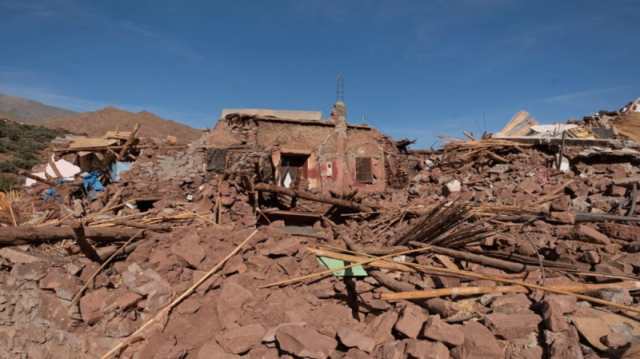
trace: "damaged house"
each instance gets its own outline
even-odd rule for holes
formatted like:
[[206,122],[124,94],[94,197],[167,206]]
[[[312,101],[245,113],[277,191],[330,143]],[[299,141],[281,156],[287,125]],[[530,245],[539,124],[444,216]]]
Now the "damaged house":
[[[261,160],[262,171],[273,176],[272,182],[287,188],[292,187],[310,190],[343,192],[351,188],[365,193],[379,193],[385,190],[387,181],[385,170],[389,165],[385,160],[387,139],[378,131],[366,125],[357,125],[346,123],[346,106],[341,102],[336,102],[329,118],[323,121],[320,112],[256,110],[223,110],[222,117],[213,130],[209,143],[213,146],[208,152],[208,169],[222,171],[227,157],[228,164],[235,163],[233,153],[244,152],[262,153],[268,155]],[[397,150],[392,145],[390,150]]]

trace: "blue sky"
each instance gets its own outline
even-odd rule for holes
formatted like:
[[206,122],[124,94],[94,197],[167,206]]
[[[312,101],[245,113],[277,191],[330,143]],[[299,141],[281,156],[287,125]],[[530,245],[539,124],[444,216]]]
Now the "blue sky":
[[428,148],[434,141],[434,134],[460,136],[463,130],[477,134],[486,128],[491,133],[500,130],[517,110],[527,110],[542,123],[562,122],[604,109],[617,109],[640,96],[640,29],[636,1],[543,1],[493,0],[404,1],[348,0],[198,1],[132,0],[128,1],[24,0],[14,1],[0,0],[0,93],[29,98],[76,111],[94,110],[110,105],[132,111],[144,110],[199,128],[214,126],[222,108],[256,108],[321,110],[327,117],[335,100],[337,74],[345,78],[345,99],[349,122],[360,123],[364,113],[370,123],[395,138],[418,138],[418,148]]

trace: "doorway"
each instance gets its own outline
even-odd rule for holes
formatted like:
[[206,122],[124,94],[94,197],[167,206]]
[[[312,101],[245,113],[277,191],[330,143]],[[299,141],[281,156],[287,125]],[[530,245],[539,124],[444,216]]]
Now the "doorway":
[[279,165],[280,181],[280,186],[288,188],[292,187],[295,183],[300,181],[300,180],[308,178],[308,168],[307,161],[310,155],[288,154],[282,154]]

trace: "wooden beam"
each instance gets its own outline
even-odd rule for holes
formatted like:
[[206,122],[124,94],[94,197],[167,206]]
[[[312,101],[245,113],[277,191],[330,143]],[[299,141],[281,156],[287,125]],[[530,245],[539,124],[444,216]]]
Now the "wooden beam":
[[125,143],[119,154],[116,159],[116,161],[121,161],[124,157],[127,151],[134,141],[137,135],[137,133],[140,127],[140,123],[136,123],[134,129]]
[[45,184],[52,187],[56,185],[56,182],[51,180],[41,178],[30,173],[24,170],[19,170],[18,173],[20,175]]
[[[18,245],[75,238],[75,233],[72,227],[9,227],[3,228],[0,232],[0,245]],[[135,229],[118,228],[87,227],[83,229],[86,238],[90,238],[96,241],[126,241],[140,230]]]
[[81,220],[77,220],[73,222],[72,227],[76,241],[78,245],[87,258],[95,262],[102,263],[102,259],[98,254],[95,249],[88,241],[85,236],[84,226]]
[[322,195],[316,195],[305,191],[277,186],[272,184],[259,183],[254,186],[255,190],[280,194],[292,197],[297,197],[308,200],[336,205],[341,207],[350,208],[356,211],[363,212],[373,212],[373,209],[379,209],[383,206],[376,204],[368,204],[364,205],[349,201],[334,198]]

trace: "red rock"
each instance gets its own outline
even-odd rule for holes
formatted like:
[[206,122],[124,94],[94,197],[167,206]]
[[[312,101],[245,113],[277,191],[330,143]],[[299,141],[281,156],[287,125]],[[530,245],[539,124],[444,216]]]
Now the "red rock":
[[544,299],[541,306],[541,311],[543,319],[545,324],[548,329],[554,332],[558,332],[563,331],[568,329],[568,325],[564,319],[563,306],[558,300],[548,299]]
[[72,300],[82,286],[82,284],[78,278],[69,274],[65,271],[59,268],[52,268],[49,272],[39,283],[39,287],[42,289],[46,289],[55,291],[57,296],[66,300]]
[[568,211],[564,212],[550,212],[547,216],[547,221],[552,222],[550,223],[570,224],[574,224],[575,222],[576,217],[576,213],[571,211]]
[[600,341],[605,345],[609,347],[615,348],[624,346],[628,344],[627,340],[622,334],[615,332],[604,336],[600,338]]
[[242,273],[246,272],[247,268],[243,260],[242,256],[234,256],[227,261],[221,270],[222,274],[227,275],[227,276],[231,274],[236,273],[242,274]]
[[306,322],[297,322],[293,323],[284,323],[279,325],[275,327],[270,328],[267,330],[262,338],[262,342],[265,343],[271,343],[276,341],[276,333],[281,327],[286,326],[291,326],[304,327],[306,324]]
[[3,248],[0,248],[0,258],[4,258],[11,262],[15,264],[20,263],[30,263],[42,261],[40,258],[33,256],[22,251],[7,247]]
[[306,321],[308,320],[309,316],[307,312],[302,310],[297,310],[293,309],[295,310],[286,311],[284,314],[284,318],[283,319],[284,323],[290,323]]
[[577,224],[574,228],[573,232],[571,233],[571,237],[575,240],[590,243],[605,245],[607,245],[611,243],[610,239],[605,235],[590,227],[586,225],[582,224]]
[[277,241],[275,245],[271,246],[266,253],[271,256],[292,256],[297,253],[301,246],[300,241],[300,237],[294,236]]
[[341,343],[345,346],[351,348],[357,348],[365,352],[370,353],[372,352],[376,344],[375,340],[357,331],[351,327],[342,327],[337,330],[337,335]]
[[503,358],[503,351],[491,332],[481,324],[474,321],[470,321],[460,329],[464,335],[465,339],[463,344],[452,349],[451,356],[456,359],[478,359],[499,358]]
[[409,359],[449,359],[450,357],[449,351],[446,346],[441,343],[437,342],[433,342],[422,340],[407,340],[405,346],[405,353]]
[[125,292],[116,299],[116,302],[119,308],[123,311],[125,311],[136,306],[139,301],[143,299],[142,298],[141,296],[135,293],[128,291]]
[[373,356],[374,358],[389,359],[401,359],[404,355],[404,344],[396,342],[388,342],[378,346],[375,351]]
[[514,304],[523,308],[527,308],[528,309],[531,305],[531,301],[525,294],[519,293],[517,294],[508,294],[497,297],[491,302],[491,308],[495,308],[502,305],[510,303]]
[[537,332],[538,324],[543,320],[540,316],[533,314],[508,314],[494,313],[485,316],[485,323],[490,330],[495,334],[507,340],[511,340],[524,337],[533,332]]
[[205,251],[200,245],[200,238],[196,230],[191,230],[175,244],[171,248],[172,252],[194,269],[205,257]]
[[183,315],[191,315],[196,313],[201,309],[201,305],[199,301],[196,299],[188,298],[178,305],[177,309],[178,313],[182,314]]
[[550,207],[550,211],[555,212],[563,212],[568,210],[572,202],[571,198],[572,197],[568,195],[564,195],[564,196],[557,198],[551,202]]
[[562,314],[566,314],[574,312],[579,309],[579,305],[576,297],[568,295],[546,294],[545,299],[549,301],[553,301],[557,302]]
[[259,347],[252,349],[248,354],[244,356],[244,358],[251,359],[279,359],[278,350],[274,348],[268,348],[264,346],[259,346]]
[[610,194],[613,197],[624,197],[627,191],[627,188],[623,186],[617,186],[615,185],[611,187]]
[[50,269],[50,265],[43,261],[30,262],[32,263],[18,264],[14,265],[10,273],[12,276],[19,280],[32,280],[36,281],[44,278]]
[[84,295],[80,300],[80,311],[84,322],[91,325],[98,321],[102,316],[102,309],[105,299],[107,298],[108,292],[106,288],[100,288],[100,289],[89,293]]
[[408,338],[417,338],[421,331],[424,324],[428,318],[428,316],[421,307],[411,304],[407,304],[400,313],[398,320],[393,328],[398,332]]
[[306,327],[282,326],[276,333],[276,339],[281,350],[299,357],[318,358],[327,358],[334,350],[338,344],[335,339],[322,335],[315,329]]
[[343,359],[369,359],[370,355],[363,351],[358,349],[353,348],[348,351],[342,358]]
[[219,343],[227,353],[236,354],[242,354],[260,345],[262,337],[265,333],[264,327],[259,324],[252,324],[228,331],[218,339]]
[[213,341],[211,341],[206,343],[198,350],[196,355],[196,359],[230,359],[241,358],[240,356],[232,354],[225,353],[224,349],[220,345]]
[[387,311],[374,319],[365,330],[364,333],[365,335],[374,339],[377,345],[395,340],[394,336],[392,334],[392,329],[396,323],[398,319],[398,313],[391,311]]
[[220,290],[220,294],[215,303],[215,308],[223,327],[226,327],[237,320],[241,314],[239,312],[243,305],[253,297],[252,293],[243,287],[235,283],[229,282],[223,285]]
[[441,320],[439,316],[435,315],[436,316],[430,316],[425,325],[422,334],[425,338],[444,343],[446,345],[451,347],[463,344],[464,340],[464,335],[459,329]]
[[426,302],[426,306],[429,312],[429,313],[438,314],[443,318],[447,318],[457,313],[462,308],[457,304],[452,302],[441,298],[434,298],[430,299]]
[[547,338],[548,346],[549,346],[548,355],[549,359],[583,359],[583,357],[578,341],[572,338],[565,334],[566,332],[556,333],[551,338]]

